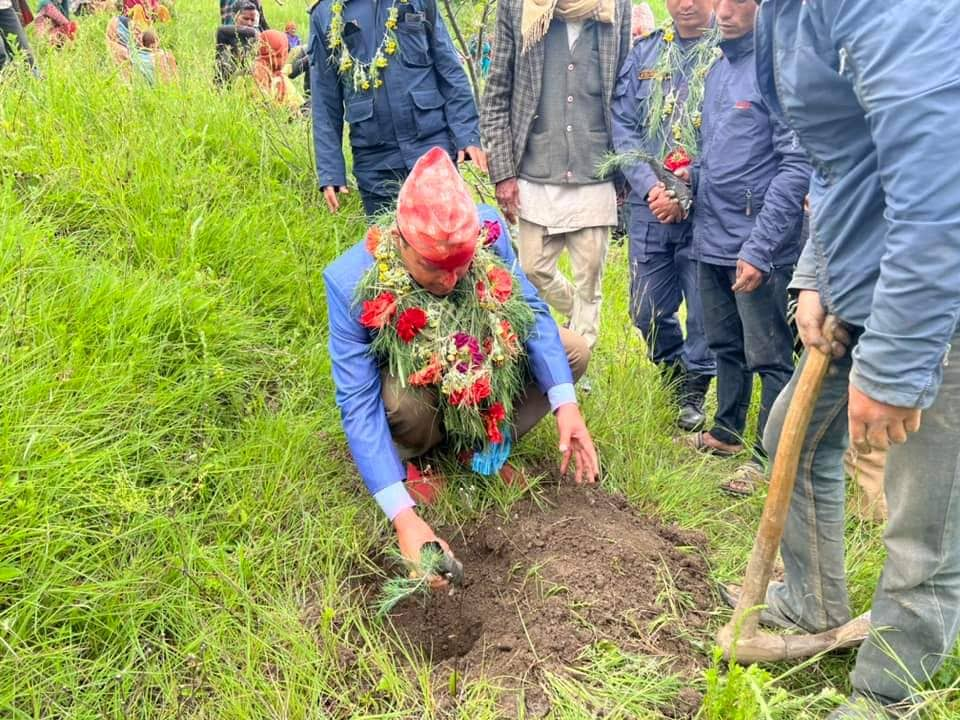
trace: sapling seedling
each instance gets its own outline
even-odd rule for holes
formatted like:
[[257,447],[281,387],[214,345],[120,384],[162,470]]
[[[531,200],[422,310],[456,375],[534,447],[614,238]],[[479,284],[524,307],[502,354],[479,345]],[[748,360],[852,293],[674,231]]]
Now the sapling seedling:
[[[430,578],[439,575],[444,563],[444,552],[432,543],[428,543],[421,549],[419,566],[416,572],[404,577],[394,577],[387,580],[382,589],[377,607],[377,614],[381,617],[386,615],[403,600],[418,595],[428,595],[430,588]],[[392,552],[400,559],[405,560],[397,549]]]

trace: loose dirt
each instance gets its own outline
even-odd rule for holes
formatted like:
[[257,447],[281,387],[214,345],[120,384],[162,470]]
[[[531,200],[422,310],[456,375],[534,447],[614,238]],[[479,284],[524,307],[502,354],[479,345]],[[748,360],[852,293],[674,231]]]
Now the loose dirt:
[[693,643],[707,638],[707,621],[717,605],[703,557],[705,537],[637,515],[626,499],[599,489],[566,485],[548,488],[546,492],[512,506],[509,517],[487,516],[481,522],[460,528],[437,528],[465,567],[465,584],[451,594],[434,594],[427,599],[409,599],[393,610],[390,619],[402,643],[436,664],[448,666],[466,678],[485,676],[508,688],[534,688],[539,671],[575,665],[582,648],[600,640],[612,642],[625,651],[664,657],[675,671],[691,674],[706,664],[708,659]]

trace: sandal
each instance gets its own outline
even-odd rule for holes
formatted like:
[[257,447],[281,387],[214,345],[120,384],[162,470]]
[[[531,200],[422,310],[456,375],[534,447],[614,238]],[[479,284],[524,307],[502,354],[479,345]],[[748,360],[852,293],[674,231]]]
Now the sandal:
[[726,493],[740,497],[748,497],[754,494],[760,484],[766,480],[765,475],[761,467],[752,462],[743,464],[736,469],[730,479],[720,485],[720,489]]
[[732,457],[743,451],[743,445],[735,445],[727,446],[734,449],[727,449],[716,447],[707,443],[704,438],[710,432],[702,431],[683,436],[678,441],[683,445],[700,453],[714,455],[718,457]]

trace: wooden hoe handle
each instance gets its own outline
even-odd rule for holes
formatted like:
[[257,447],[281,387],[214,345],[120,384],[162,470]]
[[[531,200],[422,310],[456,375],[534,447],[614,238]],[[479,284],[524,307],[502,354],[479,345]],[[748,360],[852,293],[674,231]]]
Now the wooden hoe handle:
[[[830,356],[816,348],[810,348],[807,352],[782,428],[771,475],[768,493],[738,602],[731,619],[718,635],[717,639],[726,656],[730,658],[732,645],[747,642],[757,634],[760,613],[757,607],[765,604],[767,588],[784,529],[796,478],[800,455],[813,410],[831,361]],[[836,319],[830,315],[824,324],[823,335],[832,342]]]

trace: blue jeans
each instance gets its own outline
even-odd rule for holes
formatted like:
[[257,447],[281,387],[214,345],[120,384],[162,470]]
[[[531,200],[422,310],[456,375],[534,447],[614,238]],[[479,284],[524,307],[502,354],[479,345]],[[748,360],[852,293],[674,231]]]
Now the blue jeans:
[[[707,344],[696,274],[696,263],[689,257],[691,230],[688,222],[681,225],[664,225],[642,221],[635,212],[628,219],[630,231],[629,259],[630,267],[630,309],[633,323],[642,333],[647,344],[651,361],[657,364],[672,364],[680,362],[688,372],[712,376],[716,370],[716,364]],[[687,304],[686,339],[678,316],[679,307],[685,299]]]
[[[923,412],[920,431],[910,436],[906,444],[893,446],[888,454],[884,483],[890,514],[884,536],[887,558],[872,604],[872,624],[876,634],[861,647],[852,676],[853,688],[886,703],[908,699],[912,687],[929,679],[954,646],[960,626],[960,390],[960,335],[954,340],[935,405]],[[848,443],[847,401],[851,363],[849,355],[835,361],[823,385],[806,434],[781,550],[786,571],[784,583],[771,583],[767,595],[768,610],[814,633],[845,623],[851,617],[844,568],[844,479],[841,460]],[[773,406],[763,443],[771,456],[775,453],[796,380],[796,375]]]
[[731,289],[736,277],[735,268],[698,262],[698,278],[706,325],[707,340],[717,359],[717,410],[710,434],[726,444],[742,444],[751,399],[754,373],[760,375],[762,392],[758,426],[758,449],[769,411],[793,373],[793,336],[787,320],[787,290],[793,267],[775,267],[766,275],[762,284],[751,293],[734,293]]

